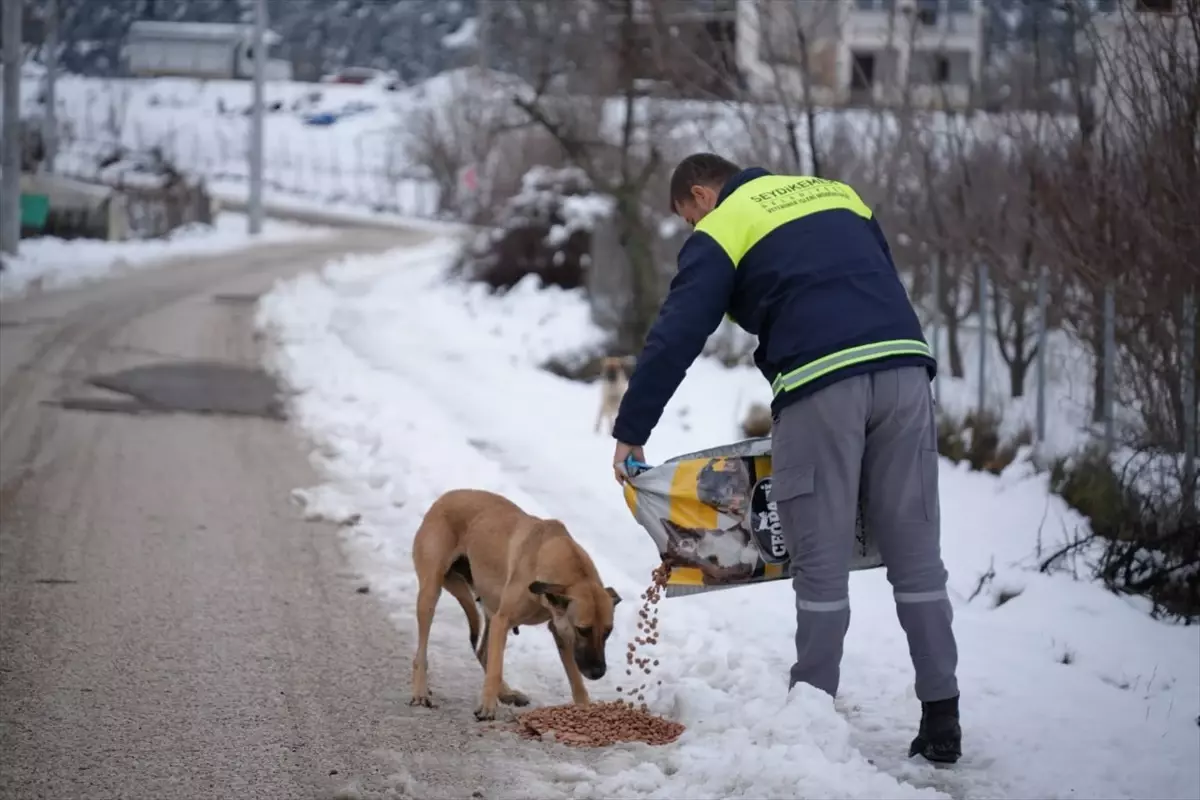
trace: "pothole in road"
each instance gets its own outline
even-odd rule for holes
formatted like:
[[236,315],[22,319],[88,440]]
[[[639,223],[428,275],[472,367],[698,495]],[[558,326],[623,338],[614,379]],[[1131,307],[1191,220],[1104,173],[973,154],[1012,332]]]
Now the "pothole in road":
[[241,293],[223,293],[213,295],[212,299],[215,303],[231,305],[253,305],[259,301],[261,295],[257,294]]
[[61,400],[57,405],[66,410],[135,414],[176,412],[234,416],[250,416],[276,420],[286,419],[277,382],[261,369],[217,362],[194,361],[144,365],[109,374],[91,375],[86,382],[91,386],[125,396],[119,399],[91,397],[72,397]]

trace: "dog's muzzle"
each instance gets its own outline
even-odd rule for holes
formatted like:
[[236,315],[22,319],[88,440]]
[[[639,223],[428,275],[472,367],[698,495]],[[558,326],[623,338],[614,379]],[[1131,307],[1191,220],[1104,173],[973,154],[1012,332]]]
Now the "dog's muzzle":
[[585,668],[581,667],[581,671],[584,676],[590,680],[598,680],[606,675],[606,664],[601,664],[597,665],[593,664]]

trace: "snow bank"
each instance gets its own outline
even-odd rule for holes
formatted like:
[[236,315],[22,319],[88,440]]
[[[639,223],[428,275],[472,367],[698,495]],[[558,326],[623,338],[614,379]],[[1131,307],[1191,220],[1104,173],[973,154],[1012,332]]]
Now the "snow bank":
[[326,236],[330,231],[270,220],[265,221],[261,235],[253,238],[247,232],[246,218],[241,214],[224,213],[217,215],[212,226],[194,225],[178,229],[165,239],[116,242],[86,239],[65,240],[51,237],[22,240],[18,257],[5,260],[0,276],[0,298],[6,299],[22,295],[34,288],[45,290],[60,289],[94,282],[113,276],[162,265],[172,259],[221,254],[257,244]]
[[[957,617],[966,756],[955,769],[941,770],[904,758],[918,715],[905,643],[882,570],[852,575],[854,618],[846,644],[841,695],[836,703],[803,687],[786,694],[795,616],[787,582],[669,600],[661,611],[660,668],[647,699],[654,710],[685,722],[689,730],[670,748],[630,746],[606,750],[592,768],[574,762],[565,750],[558,768],[547,775],[565,796],[581,798],[945,797],[1195,797],[1200,795],[1200,630],[1161,624],[1089,582],[1028,572],[1031,555],[1086,523],[1047,492],[1046,479],[1016,467],[998,478],[942,464],[943,544]],[[597,388],[561,380],[534,367],[546,354],[598,340],[581,297],[570,292],[536,292],[527,283],[500,297],[443,280],[457,245],[440,240],[419,249],[343,261],[279,286],[261,302],[258,325],[276,342],[271,364],[295,390],[293,416],[312,440],[325,483],[296,493],[312,514],[342,520],[362,515],[346,536],[374,585],[401,609],[395,622],[409,631],[415,590],[408,547],[423,512],[439,493],[461,485],[499,491],[536,514],[557,516],[593,555],[602,574],[622,595],[611,649],[614,660],[635,629],[638,597],[657,558],[649,537],[631,519],[610,472],[611,439],[592,435]],[[750,399],[770,396],[762,378],[749,369],[727,370],[703,359],[689,373],[646,450],[651,461],[736,439],[737,411]],[[505,676],[539,703],[562,703],[569,694],[550,638],[535,633],[510,639]],[[432,659],[468,658],[462,620],[448,604],[434,627]],[[625,675],[619,668],[592,686],[593,696],[613,699]]]

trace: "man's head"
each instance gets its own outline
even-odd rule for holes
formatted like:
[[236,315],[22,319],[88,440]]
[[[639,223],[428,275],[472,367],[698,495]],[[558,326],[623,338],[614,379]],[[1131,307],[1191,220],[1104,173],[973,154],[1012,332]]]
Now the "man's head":
[[718,197],[725,183],[741,170],[738,166],[720,156],[710,153],[698,153],[686,157],[674,170],[670,184],[670,196],[671,212],[681,217],[693,227],[716,207]]

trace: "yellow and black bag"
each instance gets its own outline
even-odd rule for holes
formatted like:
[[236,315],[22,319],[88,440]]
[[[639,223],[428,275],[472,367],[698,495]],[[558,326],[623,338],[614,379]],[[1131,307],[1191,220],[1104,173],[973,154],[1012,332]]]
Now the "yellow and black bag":
[[[626,466],[625,501],[639,524],[648,532],[658,548],[659,554],[673,566],[665,590],[667,598],[789,577],[790,558],[781,531],[777,512],[771,498],[771,440],[768,436],[683,455],[653,467],[629,462]],[[865,527],[860,503],[857,519],[855,548],[850,568],[853,572],[883,565],[876,546]]]

